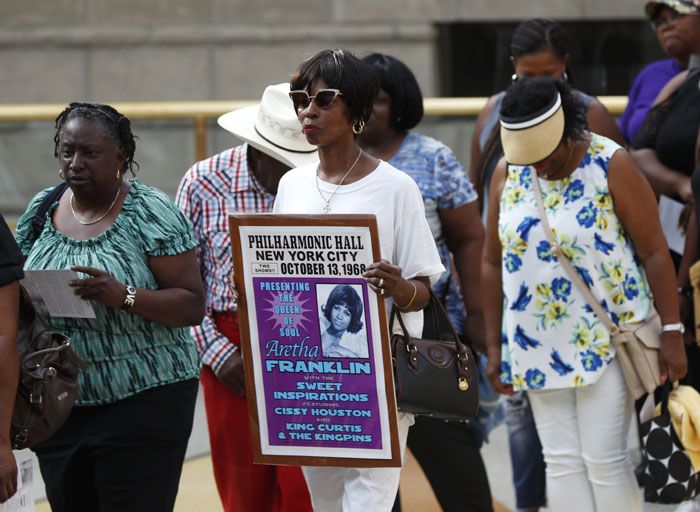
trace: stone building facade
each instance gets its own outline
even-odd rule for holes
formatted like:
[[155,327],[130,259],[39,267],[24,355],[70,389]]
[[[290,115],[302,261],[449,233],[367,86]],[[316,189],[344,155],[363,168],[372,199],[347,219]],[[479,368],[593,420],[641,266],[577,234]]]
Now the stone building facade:
[[539,16],[561,20],[606,19],[641,19],[643,0],[145,0],[1,0],[0,7],[0,103],[27,102],[63,102],[78,98],[106,101],[138,101],[232,99],[255,99],[266,84],[285,80],[304,56],[326,47],[341,46],[360,53],[375,50],[390,53],[404,60],[415,72],[427,96],[436,93],[436,24],[469,21],[516,20]]

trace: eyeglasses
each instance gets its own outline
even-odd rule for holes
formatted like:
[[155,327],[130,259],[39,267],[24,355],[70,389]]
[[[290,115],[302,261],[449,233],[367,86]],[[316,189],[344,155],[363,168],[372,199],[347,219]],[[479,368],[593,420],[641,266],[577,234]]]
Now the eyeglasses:
[[312,100],[315,101],[316,105],[321,108],[329,108],[335,100],[337,96],[342,96],[340,89],[319,89],[314,96],[310,96],[306,90],[295,90],[288,92],[296,111],[308,108]]
[[650,21],[652,27],[655,31],[670,23],[674,22],[681,18],[685,16],[685,14],[682,14],[674,10],[670,9],[668,11],[668,15],[663,17],[659,16],[654,18]]

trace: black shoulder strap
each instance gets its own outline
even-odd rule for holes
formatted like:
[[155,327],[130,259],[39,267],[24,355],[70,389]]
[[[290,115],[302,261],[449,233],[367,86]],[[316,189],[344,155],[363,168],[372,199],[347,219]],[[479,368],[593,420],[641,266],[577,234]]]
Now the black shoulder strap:
[[33,218],[32,219],[32,240],[35,241],[40,235],[44,226],[47,213],[49,209],[54,203],[58,202],[68,186],[66,182],[62,182],[53,188],[44,198],[37,209]]

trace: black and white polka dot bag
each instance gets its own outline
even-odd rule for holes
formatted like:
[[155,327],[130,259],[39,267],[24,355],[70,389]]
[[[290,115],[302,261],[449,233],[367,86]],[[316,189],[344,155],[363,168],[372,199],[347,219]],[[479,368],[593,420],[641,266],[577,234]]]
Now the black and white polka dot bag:
[[671,389],[671,382],[657,388],[656,403],[661,403],[661,414],[645,422],[640,424],[640,430],[641,446],[645,464],[644,481],[644,497],[646,502],[671,504],[693,499],[700,492],[700,473],[693,467],[692,463],[675,431],[668,409],[668,400]]

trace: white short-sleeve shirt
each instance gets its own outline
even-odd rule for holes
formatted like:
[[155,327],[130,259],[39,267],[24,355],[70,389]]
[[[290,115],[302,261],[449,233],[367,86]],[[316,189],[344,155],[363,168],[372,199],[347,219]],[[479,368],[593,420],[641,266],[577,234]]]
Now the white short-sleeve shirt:
[[[296,168],[286,173],[280,182],[273,212],[283,214],[322,214],[326,203],[319,192],[318,187],[326,198],[332,196],[330,205],[332,214],[374,214],[377,219],[381,256],[401,268],[403,277],[407,279],[422,276],[429,277],[432,284],[436,281],[444,270],[426,219],[422,198],[418,187],[411,177],[381,160],[376,169],[368,175],[353,183],[339,186],[316,178],[316,164]],[[420,336],[422,330],[423,312],[402,313],[407,328],[412,336]],[[394,331],[401,328],[396,324]]]

